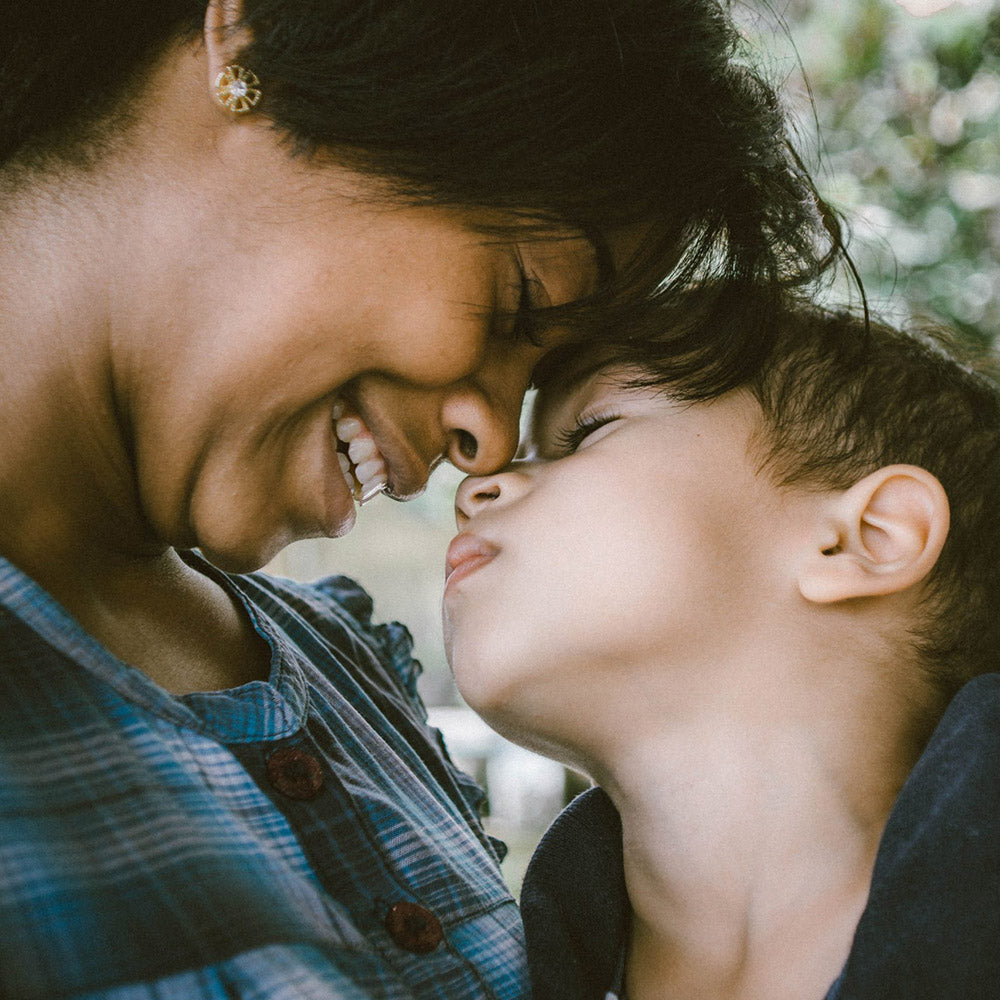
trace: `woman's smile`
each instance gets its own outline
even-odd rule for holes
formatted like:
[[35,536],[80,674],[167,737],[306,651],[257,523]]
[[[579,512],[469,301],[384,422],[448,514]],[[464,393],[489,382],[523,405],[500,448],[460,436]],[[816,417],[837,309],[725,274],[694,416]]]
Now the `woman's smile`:
[[338,397],[333,408],[334,431],[338,442],[337,448],[339,463],[349,489],[361,505],[388,489],[388,472],[386,463],[370,431],[361,419],[349,410],[343,400]]

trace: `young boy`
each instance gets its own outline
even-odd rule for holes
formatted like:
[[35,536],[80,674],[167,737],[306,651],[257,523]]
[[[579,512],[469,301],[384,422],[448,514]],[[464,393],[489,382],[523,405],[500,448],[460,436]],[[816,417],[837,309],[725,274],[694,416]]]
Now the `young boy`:
[[[497,475],[465,480],[455,501],[460,532],[450,546],[444,602],[447,644],[458,685],[469,704],[507,737],[588,773],[598,786],[572,803],[542,840],[521,893],[536,1000],[618,997],[783,1000],[999,997],[1000,991],[1000,676],[995,673],[1000,652],[1000,394],[995,383],[950,357],[941,344],[814,307],[794,306],[773,318],[780,333],[774,354],[748,380],[713,399],[699,398],[698,373],[657,354],[657,341],[596,353],[542,375],[528,456]],[[679,327],[662,318],[665,344]]]

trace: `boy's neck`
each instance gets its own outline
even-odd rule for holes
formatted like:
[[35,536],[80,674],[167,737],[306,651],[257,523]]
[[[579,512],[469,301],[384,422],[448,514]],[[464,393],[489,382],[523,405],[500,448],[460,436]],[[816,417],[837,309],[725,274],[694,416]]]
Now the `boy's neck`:
[[840,663],[839,684],[824,692],[787,688],[782,698],[764,699],[765,711],[755,712],[730,693],[680,725],[637,718],[594,776],[611,796],[622,816],[626,880],[633,911],[633,932],[628,967],[628,1000],[681,996],[726,1000],[765,997],[769,1000],[822,998],[846,961],[855,927],[865,904],[878,844],[892,805],[919,752],[921,740],[913,736],[910,710],[879,694],[892,686],[867,687],[858,680],[878,672],[852,672]]

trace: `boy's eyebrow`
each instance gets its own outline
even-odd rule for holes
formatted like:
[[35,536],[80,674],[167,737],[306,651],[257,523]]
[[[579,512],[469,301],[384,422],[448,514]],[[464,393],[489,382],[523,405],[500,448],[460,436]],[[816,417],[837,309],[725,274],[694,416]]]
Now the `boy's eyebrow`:
[[580,370],[548,380],[542,385],[538,386],[531,413],[528,440],[532,441],[536,439],[538,430],[546,415],[561,401],[573,393],[576,388],[585,381],[589,373],[582,367]]
[[533,427],[530,427],[526,436],[521,438],[514,456],[513,461],[522,461],[532,458],[535,449]]

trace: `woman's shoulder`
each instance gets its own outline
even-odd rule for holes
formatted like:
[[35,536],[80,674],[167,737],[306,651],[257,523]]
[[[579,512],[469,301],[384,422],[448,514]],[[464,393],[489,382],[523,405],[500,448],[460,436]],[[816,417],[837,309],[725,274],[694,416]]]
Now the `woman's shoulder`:
[[373,619],[374,601],[362,585],[347,576],[333,575],[308,582],[301,582],[261,573],[233,579],[240,591],[282,629],[296,638],[304,631],[314,632],[336,647],[356,648],[359,643],[377,660],[410,702],[418,703],[417,682],[422,669],[420,662],[413,655],[413,639],[406,626],[396,621],[378,622]]

